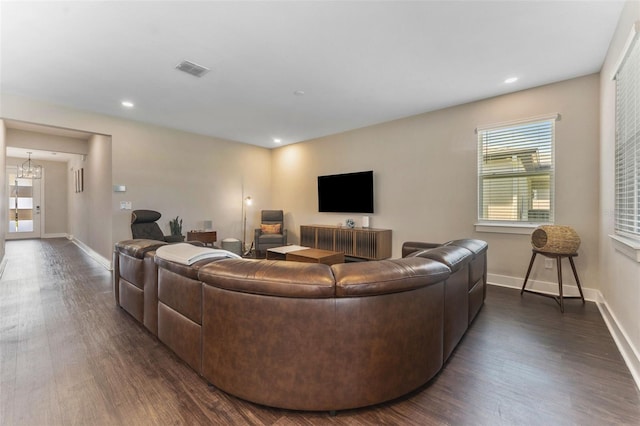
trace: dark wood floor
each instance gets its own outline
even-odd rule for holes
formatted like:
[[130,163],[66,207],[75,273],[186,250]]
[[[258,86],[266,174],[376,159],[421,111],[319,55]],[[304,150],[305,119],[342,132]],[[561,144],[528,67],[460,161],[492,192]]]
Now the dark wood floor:
[[10,241],[6,244],[7,265],[0,283],[0,423],[8,425],[208,424],[297,425],[301,424],[478,425],[571,425],[640,424],[640,395],[594,303],[567,302],[564,316],[553,300],[532,295],[520,296],[517,290],[490,287],[486,304],[443,371],[426,386],[397,401],[370,408],[340,412],[333,418],[324,413],[302,413],[256,406],[213,389],[122,310],[116,307],[111,291],[111,274],[66,239]]

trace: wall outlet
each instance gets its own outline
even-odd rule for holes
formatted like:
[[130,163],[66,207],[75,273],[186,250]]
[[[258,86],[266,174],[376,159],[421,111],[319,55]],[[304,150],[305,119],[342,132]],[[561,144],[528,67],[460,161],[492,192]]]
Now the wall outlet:
[[553,259],[547,258],[545,259],[544,260],[544,265],[545,269],[553,269],[554,261]]
[[120,209],[123,210],[131,210],[132,208],[132,203],[129,201],[121,201],[120,204]]

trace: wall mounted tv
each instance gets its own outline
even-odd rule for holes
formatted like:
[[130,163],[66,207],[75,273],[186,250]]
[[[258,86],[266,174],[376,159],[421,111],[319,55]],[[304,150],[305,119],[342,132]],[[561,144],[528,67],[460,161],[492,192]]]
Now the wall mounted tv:
[[318,198],[319,212],[360,213],[374,213],[373,171],[358,172],[332,175],[318,176],[317,180],[318,184]]

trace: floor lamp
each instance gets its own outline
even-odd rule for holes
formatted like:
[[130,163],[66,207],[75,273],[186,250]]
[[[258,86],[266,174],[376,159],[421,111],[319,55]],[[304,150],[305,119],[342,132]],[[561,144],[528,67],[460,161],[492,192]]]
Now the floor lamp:
[[244,256],[248,255],[253,247],[253,242],[249,249],[247,249],[246,240],[246,236],[247,214],[247,208],[252,205],[252,200],[250,196],[246,196],[248,197],[244,198],[242,208],[243,206],[243,249],[242,251]]

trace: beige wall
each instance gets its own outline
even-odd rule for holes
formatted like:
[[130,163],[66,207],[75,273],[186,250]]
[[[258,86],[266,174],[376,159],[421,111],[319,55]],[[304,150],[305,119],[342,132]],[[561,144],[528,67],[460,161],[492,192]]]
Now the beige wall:
[[[41,233],[42,237],[67,235],[67,162],[62,162],[38,160],[34,162],[43,167],[43,177],[40,192],[41,213],[44,219],[41,225]],[[6,157],[6,166],[18,166],[24,162],[25,158],[18,158]]]
[[[192,229],[202,228],[205,220],[212,220],[214,228],[218,231],[218,241],[227,237],[242,239],[242,194],[253,196],[254,204],[248,213],[248,229],[252,230],[259,222],[259,210],[271,207],[271,152],[267,149],[204,136],[73,109],[12,95],[1,94],[4,118],[52,126],[79,130],[111,137],[111,176],[109,180],[110,195],[103,198],[90,200],[84,204],[93,206],[107,199],[110,221],[88,223],[80,221],[72,231],[81,241],[106,259],[110,259],[113,243],[130,237],[130,211],[120,209],[120,201],[131,201],[133,209],[154,209],[163,213],[160,224],[165,233],[169,234],[168,221],[178,215],[183,219],[183,234]],[[69,215],[76,217],[87,213],[83,207],[70,204]],[[111,187],[117,185],[126,185],[127,191],[123,193],[111,193]],[[93,165],[107,171],[106,162]],[[100,157],[107,161],[109,153],[101,151]],[[106,176],[105,172],[95,177],[102,180]],[[87,161],[94,158],[90,152]],[[97,184],[103,189],[104,181]],[[69,192],[70,200],[75,193]],[[95,214],[104,212],[93,210]],[[109,240],[108,247],[104,240]]]
[[270,174],[270,153],[267,149],[161,128],[131,123],[120,137],[113,135],[113,184],[126,185],[126,193],[113,193],[114,241],[130,238],[130,211],[119,211],[120,201],[133,201],[133,208],[156,210],[164,214],[159,223],[164,233],[169,234],[169,220],[178,216],[183,219],[183,234],[192,229],[202,229],[206,220],[212,220],[214,229],[218,231],[218,241],[228,237],[242,239],[242,191],[254,198],[254,204],[248,213],[248,228],[252,229],[258,221],[260,209],[269,208]]
[[50,134],[41,133],[32,131],[8,128],[7,131],[7,146],[21,148],[38,150],[56,152],[80,154],[87,154],[88,147],[87,140]]
[[[111,136],[92,135],[87,142],[87,154],[70,162],[67,177],[67,186],[69,193],[69,208],[70,234],[74,237],[100,254],[109,253],[112,249],[112,212],[111,188],[112,162],[111,153],[112,149]],[[83,190],[79,192],[76,191],[76,171],[80,172]]]
[[615,83],[612,78],[623,52],[624,47],[634,22],[640,21],[640,2],[628,0],[623,11],[616,32],[609,49],[602,69],[600,82],[601,102],[600,118],[601,122],[600,145],[600,161],[601,165],[599,187],[601,198],[599,209],[600,225],[600,247],[599,258],[601,266],[601,290],[604,300],[616,321],[624,338],[619,341],[627,341],[630,345],[627,356],[628,363],[636,375],[636,381],[640,380],[640,264],[614,249],[613,240],[608,236],[614,233],[614,185],[615,171],[614,167],[615,145]]
[[[4,171],[6,170],[6,129],[4,120],[0,119],[0,154],[0,168],[3,172],[0,175],[0,197],[2,197],[3,202],[0,202],[0,217],[2,218],[8,218],[7,202],[3,200],[7,201],[6,174]],[[5,219],[5,226],[0,226],[0,265],[4,264],[3,263],[5,252],[5,244],[7,229],[8,227],[7,220]],[[0,275],[3,269],[0,266]]]
[[[522,281],[531,255],[530,236],[475,232],[477,194],[476,137],[474,130],[477,126],[527,118],[552,113],[559,113],[561,118],[556,124],[556,223],[574,226],[581,237],[582,243],[576,263],[584,285],[595,289],[599,288],[598,271],[598,190],[598,123],[598,74],[416,116],[280,148],[273,151],[273,204],[289,212],[287,226],[295,243],[301,224],[337,224],[352,216],[360,226],[362,216],[356,215],[318,213],[316,179],[318,175],[374,169],[375,213],[371,217],[371,227],[393,229],[393,257],[401,256],[401,243],[411,240],[441,242],[466,237],[485,239],[489,244],[489,272],[497,279]],[[543,270],[541,261],[531,278],[556,283],[555,271]]]
[[86,241],[89,246],[99,253],[109,253],[113,250],[112,231],[112,213],[111,209],[112,203],[112,154],[112,142],[110,136],[94,135],[88,140],[89,151],[85,161],[87,169],[84,174],[84,193],[88,196],[87,217],[89,221],[89,237]]
[[44,218],[44,228],[42,231],[43,237],[67,235],[68,227],[68,209],[67,205],[68,197],[67,183],[68,165],[66,162],[62,162],[38,161],[38,164],[43,165],[45,183],[44,186],[44,198],[42,203]]

